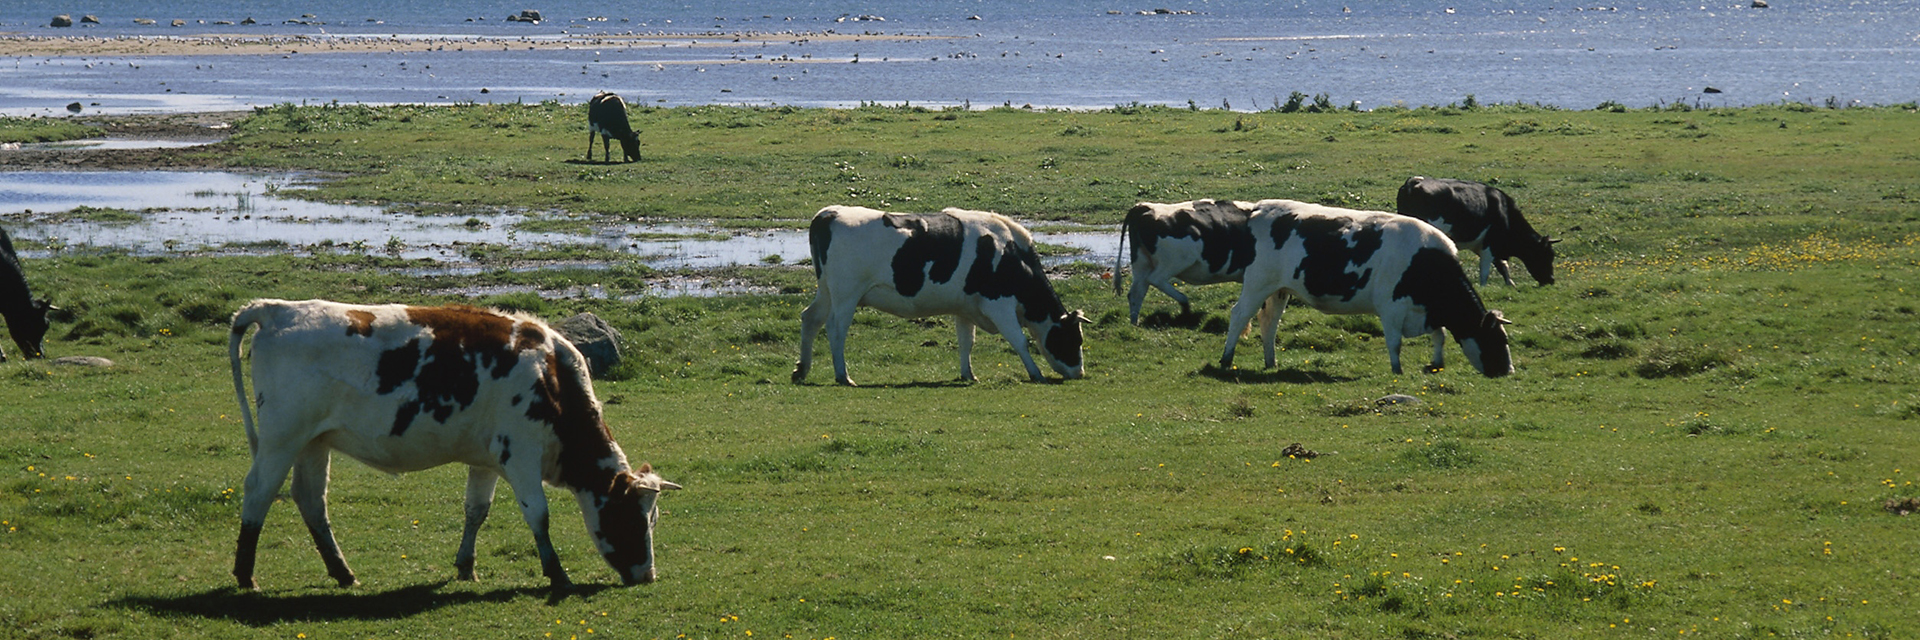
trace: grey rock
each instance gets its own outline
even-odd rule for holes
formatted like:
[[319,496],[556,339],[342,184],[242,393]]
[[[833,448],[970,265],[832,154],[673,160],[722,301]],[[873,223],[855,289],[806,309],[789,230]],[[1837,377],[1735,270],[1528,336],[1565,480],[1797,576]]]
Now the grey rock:
[[621,333],[602,319],[591,313],[583,313],[561,321],[555,328],[575,346],[589,361],[589,372],[596,379],[621,362]]

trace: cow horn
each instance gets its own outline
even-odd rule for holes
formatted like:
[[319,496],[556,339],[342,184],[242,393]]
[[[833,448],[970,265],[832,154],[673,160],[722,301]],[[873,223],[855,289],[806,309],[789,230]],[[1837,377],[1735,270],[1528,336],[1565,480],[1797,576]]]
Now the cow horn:
[[1513,324],[1510,320],[1506,319],[1500,310],[1490,310],[1487,315],[1484,321],[1487,326],[1491,327],[1499,325],[1508,325]]
[[1542,238],[1548,245],[1555,244],[1562,242],[1563,239],[1547,236]]
[[1075,322],[1083,324],[1091,324],[1094,322],[1085,316],[1083,311],[1079,310],[1076,310],[1063,316],[1063,320]]

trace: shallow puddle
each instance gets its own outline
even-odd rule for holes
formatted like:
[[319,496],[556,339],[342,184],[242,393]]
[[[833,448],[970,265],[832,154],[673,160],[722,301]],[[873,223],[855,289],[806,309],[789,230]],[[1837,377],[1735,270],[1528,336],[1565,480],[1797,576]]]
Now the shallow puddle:
[[[586,246],[625,252],[649,267],[667,270],[705,270],[737,266],[797,264],[810,254],[805,229],[731,230],[691,223],[599,227],[586,233],[520,232],[518,224],[540,216],[516,213],[423,216],[390,211],[378,206],[324,203],[281,197],[287,191],[309,188],[313,179],[299,174],[252,174],[224,172],[102,171],[98,172],[0,172],[0,217],[23,257],[44,258],[66,250],[117,249],[143,255],[370,253],[409,259],[430,259],[445,266],[449,275],[474,263],[466,251],[480,244],[518,250]],[[1049,266],[1078,261],[1103,262],[1114,248],[1118,233],[1107,229],[1051,226],[1053,230],[1033,234],[1038,243],[1081,250],[1042,258]],[[695,278],[663,281],[648,295],[721,295],[756,292],[744,285]],[[572,292],[538,292],[545,297],[606,296],[587,290]],[[581,262],[551,264],[544,268],[582,268]]]

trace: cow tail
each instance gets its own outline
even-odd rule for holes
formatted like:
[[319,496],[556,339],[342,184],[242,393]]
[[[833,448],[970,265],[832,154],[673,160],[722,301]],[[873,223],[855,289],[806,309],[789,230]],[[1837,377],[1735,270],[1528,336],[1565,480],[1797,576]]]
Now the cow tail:
[[242,342],[249,328],[259,323],[256,314],[261,308],[255,305],[248,305],[235,314],[231,327],[228,350],[233,383],[237,399],[239,403],[249,447],[250,454],[257,454],[258,438],[252,414],[251,404],[248,400],[244,382],[241,358],[241,350]]
[[1119,248],[1114,266],[1112,270],[1113,275],[1112,279],[1115,296],[1122,294],[1124,287],[1124,274],[1123,270],[1126,254],[1126,242],[1128,235],[1128,229],[1135,215],[1130,212],[1123,220],[1120,230]]

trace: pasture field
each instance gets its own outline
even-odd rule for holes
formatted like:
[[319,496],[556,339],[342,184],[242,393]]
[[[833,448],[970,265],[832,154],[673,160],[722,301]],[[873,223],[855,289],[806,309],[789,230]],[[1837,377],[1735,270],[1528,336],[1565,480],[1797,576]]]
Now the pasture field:
[[[952,324],[860,313],[849,346],[854,389],[834,386],[824,365],[806,385],[787,382],[812,276],[793,264],[737,270],[784,293],[707,299],[551,300],[521,294],[475,300],[557,319],[591,310],[624,331],[628,359],[595,386],[629,458],[686,487],[661,499],[659,583],[623,588],[593,550],[570,498],[553,491],[555,542],[580,589],[551,594],[505,487],[480,541],[479,583],[451,582],[465,474],[453,466],[395,478],[336,460],[331,496],[335,532],[362,585],[332,587],[290,502],[277,503],[261,541],[258,595],[234,590],[229,577],[247,452],[225,358],[226,316],[253,296],[446,303],[461,284],[601,282],[617,293],[656,273],[640,266],[419,278],[410,262],[365,255],[161,258],[67,254],[25,262],[34,290],[69,310],[49,335],[49,354],[109,356],[113,368],[1,363],[0,636],[30,638],[747,638],[1068,637],[1317,638],[1920,637],[1920,519],[1888,509],[1920,496],[1920,340],[1920,190],[1919,120],[1910,108],[1555,111],[1511,106],[1296,114],[1122,108],[1098,113],[695,108],[636,112],[643,136],[681,135],[679,145],[645,141],[640,164],[580,165],[579,104],[489,107],[278,107],[257,111],[234,140],[202,153],[234,166],[342,172],[311,197],[402,202],[433,212],[511,205],[596,225],[666,217],[796,226],[822,204],[996,208],[1031,223],[1112,223],[1136,200],[1279,197],[1383,209],[1408,174],[1497,181],[1545,233],[1565,237],[1557,286],[1482,287],[1483,298],[1511,318],[1516,374],[1486,380],[1450,344],[1446,371],[1390,375],[1375,320],[1293,309],[1282,323],[1278,368],[1243,348],[1238,371],[1215,370],[1233,286],[1193,287],[1194,318],[1155,292],[1137,328],[1104,278],[1111,252],[1055,272],[1061,298],[1090,315],[1087,379],[1033,385],[997,336],[980,336],[974,384],[957,384]],[[1425,363],[1427,341],[1409,339],[1408,363]],[[1373,400],[1400,392],[1421,404],[1380,407]]]

